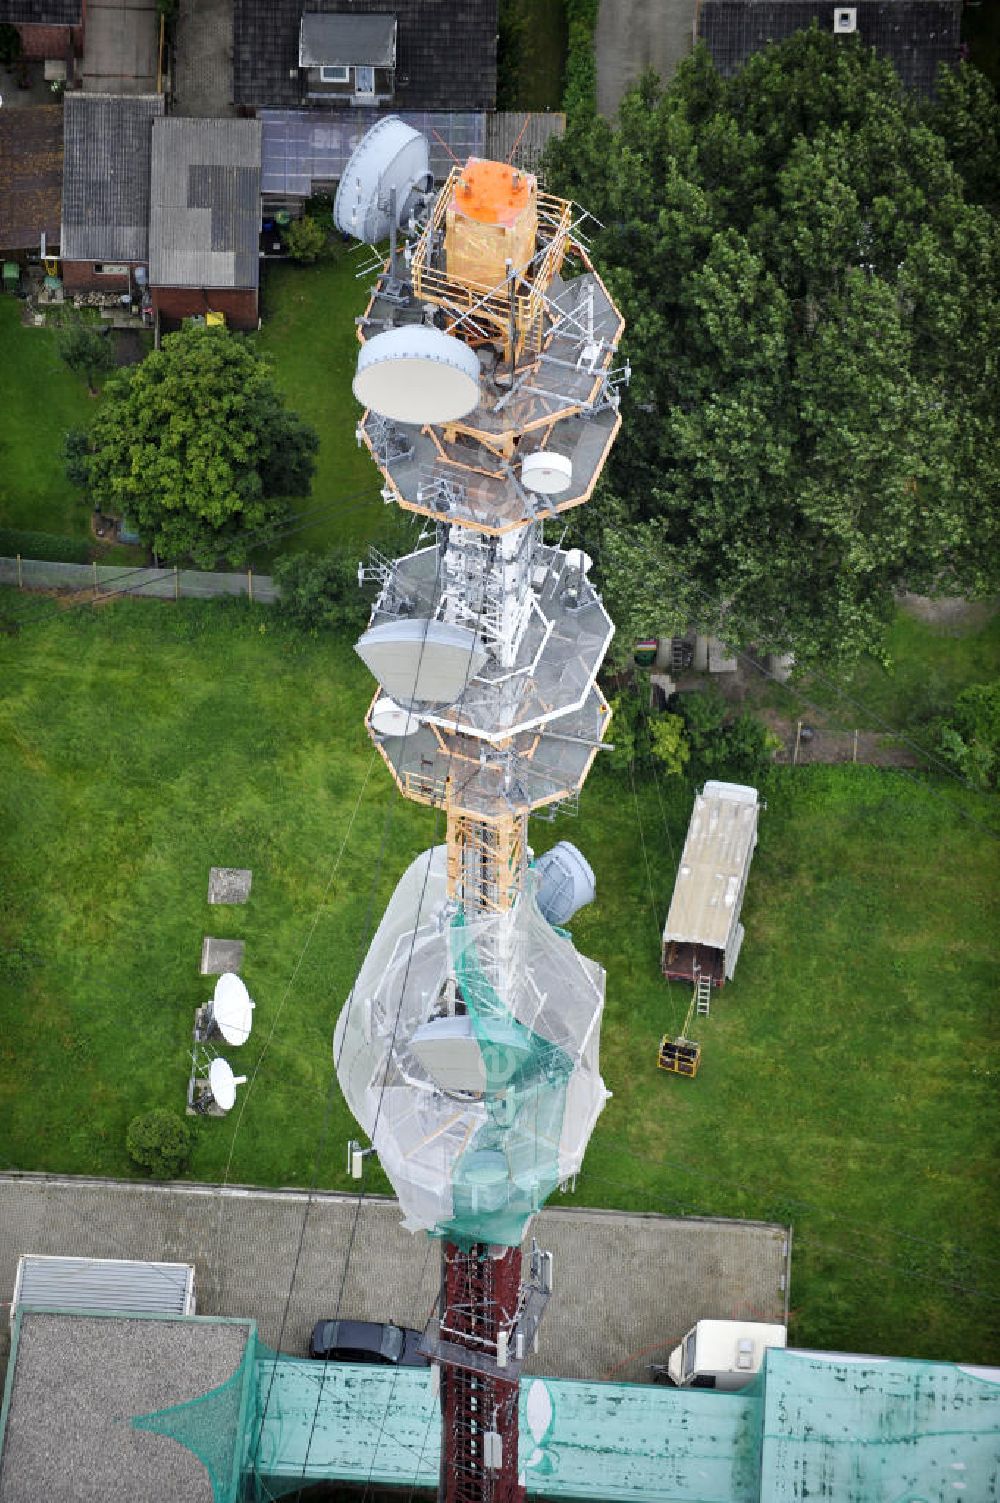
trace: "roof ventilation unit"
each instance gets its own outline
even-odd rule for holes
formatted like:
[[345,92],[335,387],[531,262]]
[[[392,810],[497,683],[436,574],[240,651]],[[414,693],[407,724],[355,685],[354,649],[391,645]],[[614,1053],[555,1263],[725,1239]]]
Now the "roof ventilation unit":
[[839,6],[834,8],[833,25],[834,34],[851,34],[857,31],[857,12],[856,7],[843,7]]

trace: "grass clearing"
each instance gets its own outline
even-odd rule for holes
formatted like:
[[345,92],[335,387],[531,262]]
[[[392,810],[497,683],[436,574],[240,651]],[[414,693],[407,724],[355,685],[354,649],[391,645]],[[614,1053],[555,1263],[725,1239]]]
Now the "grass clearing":
[[[234,1143],[236,1119],[197,1122],[191,1179],[347,1188],[341,1160],[353,1124],[332,1082],[331,1028],[390,892],[413,854],[442,837],[441,819],[401,800],[361,728],[371,681],[346,640],[291,637],[265,609],[238,602],[119,602],[98,611],[74,610],[0,640],[0,789],[4,819],[0,921],[0,1165],[25,1169],[126,1176],[125,1129],[135,1112],[183,1102],[193,1010],[211,991],[197,966],[203,934],[246,939],[245,975],[258,1004],[252,1041],[231,1056],[243,1074],[262,1064]],[[736,979],[697,1023],[705,1060],[694,1083],[655,1070],[658,1037],[679,1030],[689,998],[658,975],[659,934],[690,809],[690,792],[674,780],[636,790],[599,767],[584,792],[580,819],[532,825],[537,850],[563,837],[579,842],[597,871],[599,900],[573,922],[575,942],[609,970],[603,1068],[614,1097],[600,1123],[577,1188],[582,1203],[647,1210],[762,1217],[794,1222],[793,1339],[801,1344],[982,1361],[1000,1356],[1000,1267],[996,1258],[994,966],[996,843],[972,820],[990,821],[992,806],[947,782],[929,788],[902,774],[848,767],[774,770],[744,912],[748,935]],[[207,906],[210,865],[250,865],[255,883],[246,908]],[[368,1188],[386,1187],[374,1168]]]
[[0,526],[49,532],[65,536],[89,536],[89,507],[65,477],[61,449],[67,429],[87,425],[95,407],[83,380],[69,371],[58,354],[54,329],[26,327],[21,323],[22,302],[9,296],[0,297],[0,439]]

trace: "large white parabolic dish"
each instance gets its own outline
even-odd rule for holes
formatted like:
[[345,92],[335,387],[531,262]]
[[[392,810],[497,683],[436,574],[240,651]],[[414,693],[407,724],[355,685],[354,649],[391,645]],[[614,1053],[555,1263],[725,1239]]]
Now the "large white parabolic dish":
[[250,1036],[254,1004],[241,978],[233,972],[227,972],[220,975],[215,988],[212,1007],[213,1018],[226,1043],[235,1046],[243,1045]]
[[438,424],[461,419],[478,406],[480,367],[477,355],[460,340],[428,325],[401,326],[376,335],[362,346],[352,389],[359,402],[387,419],[409,425]]
[[212,1097],[221,1111],[228,1112],[235,1103],[237,1085],[245,1082],[246,1076],[236,1077],[227,1061],[221,1058],[216,1058],[212,1060],[209,1072],[209,1081]]
[[568,489],[572,481],[573,468],[571,459],[561,454],[543,449],[524,455],[521,467],[521,479],[525,488],[539,494],[559,494]]
[[398,704],[388,696],[382,696],[373,704],[369,718],[371,729],[377,736],[402,737],[414,734],[421,729],[421,722],[418,716],[411,711]]
[[[352,153],[341,177],[333,207],[333,223],[343,233],[372,244],[385,240],[392,229],[401,226],[408,211],[413,194],[429,192],[433,182],[429,164],[429,144],[426,137],[395,116],[387,116],[379,121],[366,133]],[[391,191],[396,193],[396,223],[391,224]]]

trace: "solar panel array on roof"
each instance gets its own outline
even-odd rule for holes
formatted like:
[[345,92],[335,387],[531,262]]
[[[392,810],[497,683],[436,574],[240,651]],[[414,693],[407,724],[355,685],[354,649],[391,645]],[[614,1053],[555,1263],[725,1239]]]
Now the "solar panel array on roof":
[[717,68],[725,78],[734,75],[754,53],[816,23],[824,31],[833,32],[835,12],[848,12],[853,31],[842,38],[847,43],[851,34],[894,64],[904,85],[926,95],[932,93],[939,65],[954,65],[959,61],[961,0],[854,0],[846,6],[833,4],[833,0],[700,0],[697,10],[697,37],[706,43]]
[[351,154],[369,128],[389,113],[397,116],[429,139],[431,168],[437,180],[443,180],[456,159],[463,161],[470,155],[483,155],[487,120],[482,112],[400,112],[356,109],[322,111],[288,110],[262,110],[258,116],[263,127],[261,192],[283,196],[308,197],[316,184],[338,182]]

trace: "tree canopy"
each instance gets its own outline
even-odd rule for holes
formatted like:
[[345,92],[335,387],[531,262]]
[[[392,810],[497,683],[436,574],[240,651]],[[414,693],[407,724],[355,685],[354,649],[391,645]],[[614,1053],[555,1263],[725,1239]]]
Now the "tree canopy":
[[754,56],[732,81],[721,80],[702,47],[684,62],[667,90],[650,76],[624,101],[615,127],[580,111],[548,155],[548,187],[578,200],[603,223],[593,242],[595,259],[628,320],[625,349],[633,370],[622,429],[592,516],[579,522],[603,566],[606,594],[626,637],[696,622],[731,641],[796,652],[800,658],[877,649],[897,590],[980,594],[997,588],[1000,553],[995,400],[1000,236],[988,200],[996,180],[982,131],[996,128],[995,102],[966,64],[944,82],[934,106],[919,105],[871,50],[813,28]]
[[86,464],[92,501],[104,511],[128,514],[145,540],[166,562],[191,559],[209,568],[222,556],[236,566],[244,561],[249,548],[269,535],[287,518],[289,498],[308,494],[319,439],[309,424],[287,410],[271,379],[271,366],[249,343],[222,330],[192,326],[164,338],[161,349],[120,377],[108,382],[90,433],[91,452]]

